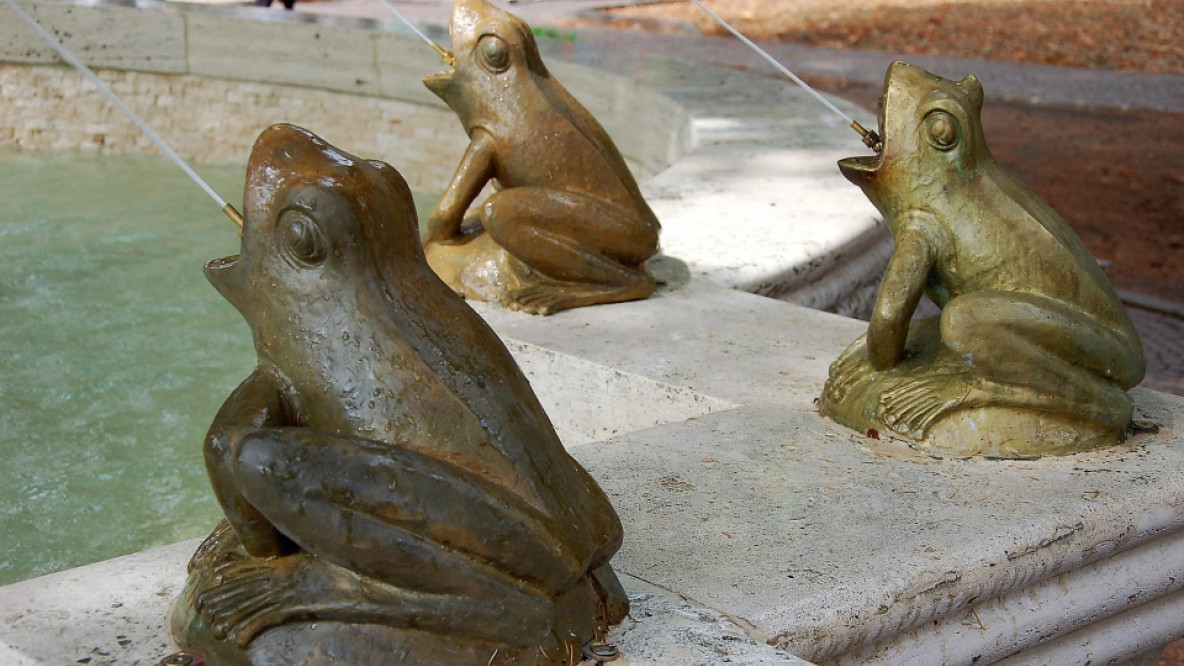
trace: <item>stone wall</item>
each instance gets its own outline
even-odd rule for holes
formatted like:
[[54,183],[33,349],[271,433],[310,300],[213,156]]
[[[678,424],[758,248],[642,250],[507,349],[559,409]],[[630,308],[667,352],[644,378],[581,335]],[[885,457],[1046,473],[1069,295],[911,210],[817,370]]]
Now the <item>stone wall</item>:
[[[96,74],[183,158],[198,163],[245,163],[258,132],[272,124],[283,121],[306,127],[340,148],[366,158],[382,159],[396,167],[415,189],[442,190],[468,141],[455,115],[444,109],[406,102],[299,87],[135,71],[97,70]],[[156,152],[149,138],[76,71],[60,66],[0,64],[0,144],[24,150],[80,150],[109,154]]]

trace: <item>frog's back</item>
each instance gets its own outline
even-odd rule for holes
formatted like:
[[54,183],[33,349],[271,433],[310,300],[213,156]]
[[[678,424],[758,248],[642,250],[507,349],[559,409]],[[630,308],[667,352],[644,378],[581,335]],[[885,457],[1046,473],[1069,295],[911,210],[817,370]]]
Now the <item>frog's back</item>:
[[993,160],[982,166],[981,188],[989,189],[975,197],[974,202],[992,202],[990,210],[985,210],[975,219],[991,219],[1001,227],[976,236],[975,241],[982,244],[976,252],[981,259],[991,258],[992,265],[979,267],[979,273],[986,284],[1003,290],[1044,295],[1062,301],[1109,322],[1129,326],[1129,321],[1116,295],[1091,252],[1056,212]]
[[652,215],[625,160],[605,129],[557,80],[548,75],[533,82],[532,89],[523,93],[538,98],[530,106],[531,121],[527,132],[508,127],[502,131],[495,131],[495,138],[498,142],[499,179],[508,187],[545,187],[589,194],[637,210],[648,218]]

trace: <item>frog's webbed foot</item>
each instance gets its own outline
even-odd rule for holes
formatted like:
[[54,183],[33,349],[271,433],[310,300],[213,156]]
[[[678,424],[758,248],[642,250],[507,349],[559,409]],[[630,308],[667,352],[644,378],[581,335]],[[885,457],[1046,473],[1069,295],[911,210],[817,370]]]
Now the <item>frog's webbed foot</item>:
[[200,568],[216,568],[228,563],[244,560],[250,557],[242,545],[241,541],[228,521],[224,519],[218,524],[210,535],[203,540],[188,563],[187,571],[191,573]]
[[829,378],[825,386],[828,400],[839,402],[843,400],[855,385],[871,371],[867,355],[866,336],[861,336],[850,345],[830,367],[829,372]]
[[972,385],[973,372],[966,370],[958,372],[944,372],[906,379],[882,392],[879,397],[879,407],[880,417],[887,426],[904,435],[919,439],[924,437],[929,428],[941,418],[957,409],[970,406],[977,394]]
[[[200,594],[196,601],[196,609],[203,621],[218,639],[228,638],[240,647],[245,647],[253,638],[266,629],[283,623],[304,611],[295,599],[297,587],[290,573],[306,569],[276,560],[249,558],[241,561],[228,562],[214,568],[211,587]],[[298,555],[291,558],[307,557]]]
[[542,315],[547,315],[567,309],[602,303],[620,302],[645,298],[654,291],[654,282],[646,275],[639,274],[639,278],[633,285],[619,286],[599,285],[545,281],[516,290],[508,294],[504,300],[506,306],[513,310]]

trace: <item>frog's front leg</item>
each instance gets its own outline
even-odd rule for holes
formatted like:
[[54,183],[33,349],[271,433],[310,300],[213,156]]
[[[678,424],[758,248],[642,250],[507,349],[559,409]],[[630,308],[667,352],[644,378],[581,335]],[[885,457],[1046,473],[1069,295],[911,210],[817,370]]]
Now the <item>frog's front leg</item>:
[[233,466],[242,440],[248,433],[258,429],[285,425],[285,412],[282,402],[279,382],[271,371],[259,366],[232,393],[222,406],[208,432],[204,445],[204,456],[208,472],[215,494],[230,524],[249,553],[260,557],[277,555],[293,550],[293,544],[276,529],[269,520],[244,498],[233,473]]
[[901,359],[909,331],[910,321],[934,267],[935,253],[932,241],[920,226],[905,223],[896,234],[895,245],[879,291],[866,336],[867,358],[874,369],[882,371],[894,367]]
[[544,314],[579,306],[645,298],[653,291],[654,282],[642,265],[657,251],[659,224],[652,214],[581,193],[538,187],[515,187],[496,193],[480,207],[481,224],[495,241],[517,259],[554,281],[541,283],[508,295],[509,305],[514,308]]
[[425,245],[432,242],[441,243],[454,243],[461,237],[466,211],[494,175],[496,147],[492,136],[478,127],[473,131],[470,143],[450,182],[429,219],[423,241]]

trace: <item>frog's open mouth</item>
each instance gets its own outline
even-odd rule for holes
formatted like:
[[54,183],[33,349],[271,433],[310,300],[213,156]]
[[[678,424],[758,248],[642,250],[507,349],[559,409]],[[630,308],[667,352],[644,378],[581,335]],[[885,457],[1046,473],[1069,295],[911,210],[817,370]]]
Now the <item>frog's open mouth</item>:
[[872,155],[847,158],[840,160],[838,164],[841,173],[851,182],[861,187],[868,184],[883,164],[886,140],[885,133],[884,110],[886,102],[886,94],[879,99],[877,116],[878,124],[878,132],[881,139],[880,151]]
[[428,89],[438,97],[448,103],[452,88],[456,71],[454,67],[446,70],[426,75],[423,79],[423,82]]
[[243,283],[240,267],[240,255],[233,255],[211,260],[205,264],[203,271],[207,279],[224,298],[237,308],[241,300]]
[[458,35],[463,32],[471,32],[478,19],[477,15],[465,0],[459,0],[453,6],[449,23],[449,36],[453,49],[448,69],[425,76],[423,82],[428,89],[447,103],[452,107],[452,99],[456,94],[455,78],[457,73],[455,63],[457,46],[460,42]]

